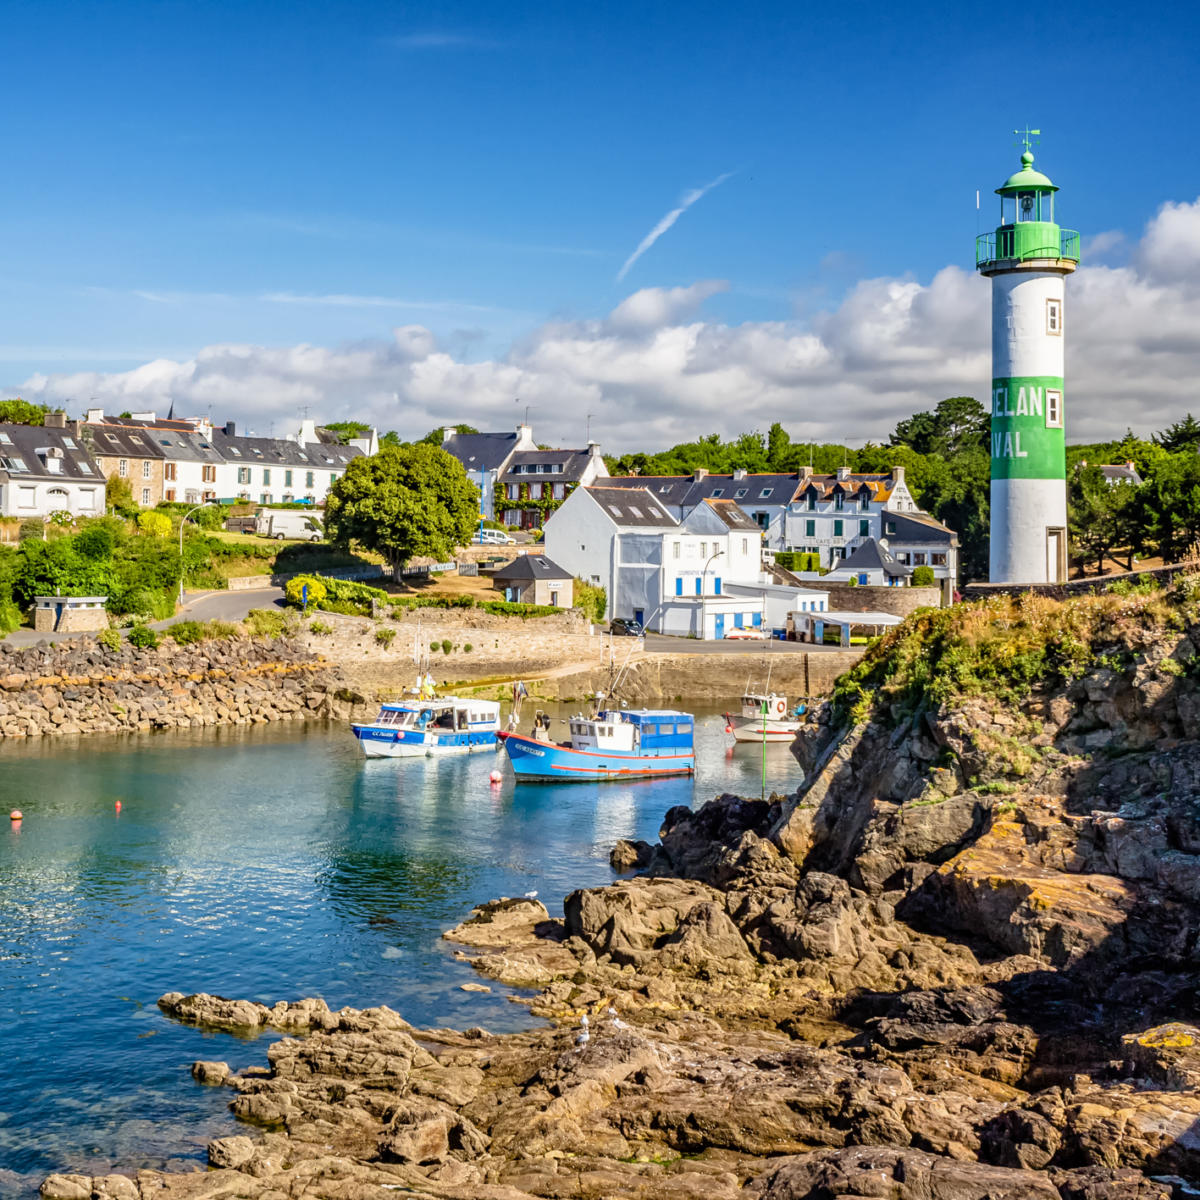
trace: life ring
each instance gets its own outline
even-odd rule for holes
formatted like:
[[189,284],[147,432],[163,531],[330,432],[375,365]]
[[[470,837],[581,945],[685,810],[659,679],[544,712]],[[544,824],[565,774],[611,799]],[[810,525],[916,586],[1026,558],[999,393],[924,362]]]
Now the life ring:
[[774,705],[774,711],[777,716],[782,716],[785,711],[786,704],[784,698],[776,698]]

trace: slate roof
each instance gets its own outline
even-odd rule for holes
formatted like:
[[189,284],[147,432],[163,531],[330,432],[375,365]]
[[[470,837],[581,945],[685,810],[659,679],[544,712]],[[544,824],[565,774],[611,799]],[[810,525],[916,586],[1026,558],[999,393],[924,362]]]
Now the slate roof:
[[[957,534],[953,531],[927,514],[889,511],[883,516],[883,525],[886,537],[909,544],[915,542],[934,542],[950,545],[958,545]],[[894,532],[889,531],[894,527]]]
[[516,432],[497,433],[455,434],[441,443],[441,447],[459,460],[467,471],[498,471],[505,463],[517,444],[518,436]]
[[[30,478],[104,483],[104,477],[79,436],[67,429],[15,424],[0,424],[0,471],[6,471],[12,479]],[[38,450],[44,451],[57,448],[61,453],[62,470],[54,473],[46,468],[45,454],[39,455]]]
[[729,529],[750,532],[761,534],[761,527],[733,500],[708,498],[704,503],[719,516]]
[[1100,469],[1107,482],[1111,484],[1122,483],[1129,483],[1139,487],[1143,481],[1136,469],[1127,464],[1119,464],[1111,465],[1101,464]]
[[832,500],[839,492],[844,495],[857,495],[867,491],[872,501],[883,503],[889,499],[895,486],[894,476],[890,473],[852,473],[845,479],[839,479],[836,474],[810,476],[798,492],[799,497],[807,496],[810,491],[816,491],[819,500]]
[[865,571],[873,569],[882,569],[886,575],[896,578],[902,578],[911,575],[912,569],[898,562],[892,554],[874,539],[868,539],[846,559],[837,564],[835,570]]
[[90,437],[92,453],[103,457],[140,458],[150,458],[161,459],[165,457],[165,451],[159,444],[152,431],[144,428],[131,428],[126,423],[106,422],[100,423],[87,423],[80,426],[80,436],[84,439]]
[[731,474],[708,474],[697,480],[693,475],[677,476],[630,476],[606,477],[595,481],[599,486],[648,489],[665,504],[687,510],[707,499],[732,500],[743,506],[758,504],[787,505],[796,496],[803,477],[798,473],[748,473],[738,479]]
[[297,467],[301,469],[343,469],[350,460],[362,455],[362,450],[356,447],[330,444],[321,442],[301,444],[287,439],[239,436],[226,434],[223,430],[214,430],[213,444],[225,462],[241,465]]
[[[500,477],[500,482],[518,482],[531,480],[568,482],[577,481],[582,477],[591,457],[590,452],[586,449],[553,449],[515,452]],[[541,468],[561,464],[562,471],[529,470],[529,468]]]
[[569,579],[573,578],[572,574],[541,554],[524,554],[517,557],[510,563],[492,573],[492,579],[504,581],[526,581],[540,579],[546,580]]
[[677,528],[678,523],[653,495],[643,489],[640,494],[632,489],[602,486],[587,486],[583,489],[597,503],[609,518],[622,528]]

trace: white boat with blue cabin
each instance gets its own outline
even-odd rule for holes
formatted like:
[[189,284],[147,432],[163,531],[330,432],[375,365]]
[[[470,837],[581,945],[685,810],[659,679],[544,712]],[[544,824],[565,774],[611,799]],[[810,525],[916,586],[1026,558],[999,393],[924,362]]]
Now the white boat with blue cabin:
[[569,739],[560,743],[550,740],[549,721],[539,714],[531,735],[510,731],[499,734],[518,780],[555,781],[580,781],[643,778],[694,773],[695,765],[693,715],[673,710],[648,710],[606,709],[590,717],[573,716],[568,723]]
[[446,696],[383,704],[377,717],[370,723],[352,724],[352,730],[367,757],[405,757],[449,755],[496,750],[500,721],[500,706],[498,702]]

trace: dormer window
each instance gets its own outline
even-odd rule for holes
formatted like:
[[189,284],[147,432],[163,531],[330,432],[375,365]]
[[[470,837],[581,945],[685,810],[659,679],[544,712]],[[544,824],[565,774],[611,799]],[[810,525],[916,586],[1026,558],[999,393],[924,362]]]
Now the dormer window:
[[714,489],[711,495],[711,499],[718,499],[722,497],[724,493],[724,489]]
[[63,443],[64,447],[74,450],[77,449],[77,445],[73,439],[69,437],[63,437]]
[[9,445],[13,445],[10,435],[0,431],[0,444]]
[[770,497],[773,492],[773,488],[765,488],[760,491],[760,499],[765,499]]
[[232,446],[228,448],[233,456],[241,456],[241,451],[237,447]]
[[834,499],[835,503],[835,511],[843,511],[844,507],[844,497],[843,493],[839,491],[835,495]]
[[744,488],[740,488],[735,493],[735,499],[741,499],[745,497],[748,493],[748,489]]
[[808,511],[815,511],[816,505],[816,495],[814,491],[810,490],[807,494],[807,507]]

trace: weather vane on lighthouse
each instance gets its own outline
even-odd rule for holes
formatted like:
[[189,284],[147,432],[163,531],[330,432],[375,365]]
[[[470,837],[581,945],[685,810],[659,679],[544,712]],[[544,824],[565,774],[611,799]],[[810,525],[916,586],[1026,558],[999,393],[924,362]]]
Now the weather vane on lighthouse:
[[1021,139],[1017,144],[1023,145],[1026,152],[1030,152],[1033,144],[1037,144],[1035,139],[1039,139],[1041,133],[1040,129],[1029,129],[1028,124],[1024,130],[1017,129],[1013,131],[1014,135]]

